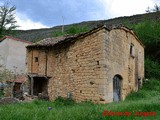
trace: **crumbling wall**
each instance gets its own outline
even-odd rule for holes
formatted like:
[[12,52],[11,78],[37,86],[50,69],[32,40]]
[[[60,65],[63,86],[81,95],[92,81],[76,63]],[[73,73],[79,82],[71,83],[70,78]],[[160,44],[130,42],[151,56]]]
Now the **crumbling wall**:
[[49,95],[51,100],[54,100],[57,96],[67,97],[67,93],[71,93],[73,99],[79,102],[80,101],[88,100],[99,101],[104,91],[103,85],[105,81],[104,82],[104,77],[105,75],[103,71],[103,59],[102,42],[103,36],[100,30],[99,32],[90,35],[86,37],[80,39],[73,43],[69,46],[64,45],[61,49],[54,51],[51,56],[53,61],[49,60],[52,63],[49,65],[53,66],[48,72],[52,77],[49,81]]
[[[104,31],[105,35],[105,48],[104,46],[105,53],[105,57],[106,61],[105,62],[106,66],[107,66],[105,70],[106,74],[106,79],[107,81],[106,86],[108,86],[106,91],[105,94],[107,101],[113,102],[113,78],[115,75],[119,75],[122,77],[121,92],[121,100],[124,100],[127,95],[132,91],[136,91],[137,89],[137,87],[138,79],[141,78],[141,81],[144,77],[144,49],[141,44],[137,41],[134,35],[129,32],[124,30],[125,29],[114,29],[109,32],[109,33],[106,31]],[[132,51],[131,48],[131,44],[132,46]]]

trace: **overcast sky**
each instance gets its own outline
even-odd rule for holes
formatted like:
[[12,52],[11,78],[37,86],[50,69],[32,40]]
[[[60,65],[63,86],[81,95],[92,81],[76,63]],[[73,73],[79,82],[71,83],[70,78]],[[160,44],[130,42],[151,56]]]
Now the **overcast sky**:
[[[25,29],[23,30],[30,29],[34,29],[50,27],[56,26],[62,24],[64,18],[64,24],[69,24],[81,22],[85,21],[98,20],[104,20],[116,17],[123,16],[127,16],[144,13],[148,6],[152,8],[155,4],[156,2],[159,6],[160,0],[8,0],[10,3],[10,5],[15,5],[17,9],[16,10],[16,18],[18,23],[17,24],[21,26],[19,29]],[[6,0],[0,0],[0,4],[1,4]],[[62,18],[63,15],[63,20]]]

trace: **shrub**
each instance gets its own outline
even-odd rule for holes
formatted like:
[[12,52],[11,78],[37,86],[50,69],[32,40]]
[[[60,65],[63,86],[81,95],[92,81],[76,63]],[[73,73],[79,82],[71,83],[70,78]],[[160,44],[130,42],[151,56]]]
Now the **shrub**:
[[73,25],[65,29],[64,33],[63,34],[61,30],[54,31],[52,34],[53,37],[56,37],[61,36],[66,34],[67,35],[72,35],[81,33],[86,32],[89,30],[88,28],[84,26]]
[[144,21],[137,24],[124,24],[127,26],[132,29],[133,29],[145,46],[145,55],[149,57],[151,57],[155,59],[160,61],[160,49],[159,51],[160,43],[160,20],[154,21],[150,21],[146,19]]
[[2,89],[0,89],[0,98],[3,97],[4,94]]
[[145,60],[145,74],[146,78],[158,78],[156,79],[160,78],[160,64],[158,62],[151,60],[153,59],[147,58]]
[[143,89],[145,90],[147,90],[154,91],[152,90],[156,91],[160,91],[160,84],[159,80],[155,79],[148,79],[150,80],[145,80],[143,83]]
[[128,101],[133,100],[137,100],[146,98],[147,96],[145,91],[139,91],[137,92],[132,92],[127,96],[126,100],[130,100]]
[[63,106],[64,104],[64,106],[68,105],[72,105],[75,104],[74,100],[67,98],[58,97],[54,102],[55,104],[55,106]]
[[156,79],[151,79],[147,80],[144,80],[143,83],[142,89],[141,89],[137,92],[132,92],[127,96],[126,101],[136,100],[147,99],[151,97],[153,97],[159,94],[160,90],[160,86],[159,88],[160,84],[160,81]]
[[84,32],[87,32],[89,29],[87,27],[83,27],[76,25],[72,25],[74,26],[69,27],[69,29],[67,29],[66,34],[68,34],[72,35]]
[[59,31],[54,31],[52,34],[53,37],[56,37],[64,35],[65,34],[61,32],[63,31],[57,30]]

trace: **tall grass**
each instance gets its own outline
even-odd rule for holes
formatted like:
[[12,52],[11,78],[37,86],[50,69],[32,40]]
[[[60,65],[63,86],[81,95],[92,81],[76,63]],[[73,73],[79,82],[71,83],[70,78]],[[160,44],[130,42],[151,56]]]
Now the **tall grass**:
[[[6,105],[1,105],[0,108],[0,120],[124,120],[122,119],[129,120],[159,120],[160,116],[160,81],[154,79],[144,82],[143,88],[136,93],[134,92],[132,93],[128,96],[127,97],[125,101],[109,103],[104,105],[102,104],[93,104],[88,102],[80,103],[73,103],[73,101],[67,101],[63,99],[58,99],[54,102],[52,102],[36,100],[32,102]],[[132,115],[128,116],[103,116],[102,113],[106,110],[116,112],[132,112]],[[148,112],[155,111],[157,115],[151,116],[134,116],[134,115],[137,111],[140,112]]]
[[146,58],[145,61],[145,74],[146,78],[152,78],[154,75],[154,78],[160,78],[160,63],[157,61],[153,60],[150,58]]

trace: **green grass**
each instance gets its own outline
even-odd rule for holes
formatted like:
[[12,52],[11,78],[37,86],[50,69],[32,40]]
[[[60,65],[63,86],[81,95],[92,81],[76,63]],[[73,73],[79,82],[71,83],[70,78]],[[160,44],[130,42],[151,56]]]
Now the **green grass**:
[[[153,80],[145,82],[143,88],[139,91],[137,93],[133,92],[127,97],[125,101],[122,101],[118,103],[114,102],[115,103],[109,103],[104,105],[102,104],[93,104],[89,102],[79,103],[73,103],[73,101],[67,101],[60,99],[59,99],[54,102],[42,101],[38,100],[28,103],[22,103],[7,105],[1,105],[0,108],[0,120],[152,120],[150,119],[156,120],[160,120],[160,81],[151,79]],[[116,112],[132,112],[132,116],[102,116],[102,114],[104,110],[106,110]],[[137,116],[139,117],[134,116],[134,113],[138,111],[139,112],[150,112],[152,111],[156,112],[156,116]],[[48,111],[48,107],[52,107],[52,109]]]

